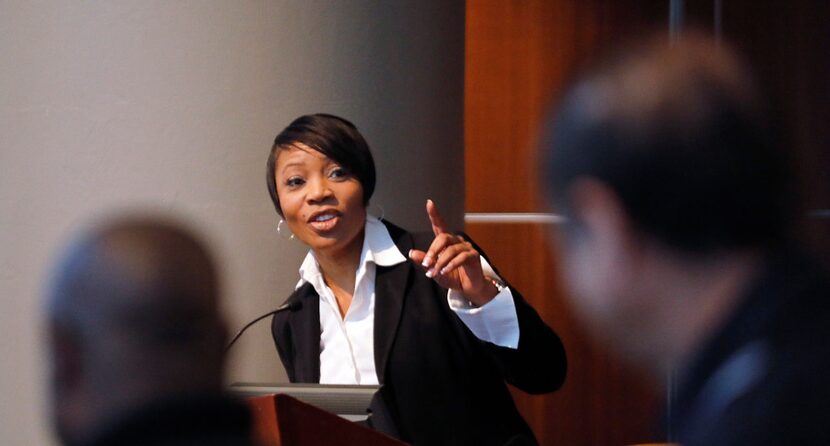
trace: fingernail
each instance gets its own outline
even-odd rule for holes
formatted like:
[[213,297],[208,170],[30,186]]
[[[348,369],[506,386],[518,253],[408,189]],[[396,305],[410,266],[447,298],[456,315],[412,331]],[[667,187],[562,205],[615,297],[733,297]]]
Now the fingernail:
[[411,258],[413,257],[411,248],[408,252],[408,257]]
[[431,270],[429,270],[425,273],[426,277],[431,278],[433,277],[433,271]]
[[422,262],[422,266],[427,267],[429,267],[432,261],[432,259],[430,256],[426,256],[423,260]]
[[448,269],[448,267],[445,267],[441,269],[440,274],[441,275],[445,275],[447,273]]

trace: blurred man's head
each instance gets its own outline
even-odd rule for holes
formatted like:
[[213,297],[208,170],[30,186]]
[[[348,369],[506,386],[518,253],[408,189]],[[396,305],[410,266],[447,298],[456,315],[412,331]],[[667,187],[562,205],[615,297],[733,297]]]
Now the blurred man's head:
[[[786,238],[793,202],[787,161],[752,78],[729,49],[693,34],[670,45],[668,38],[634,49],[586,74],[567,91],[549,128],[544,147],[544,188],[553,207],[569,219],[561,229],[560,249],[575,307],[598,332],[634,360],[672,360],[672,336],[684,337],[677,333],[668,333],[664,339],[649,339],[677,328],[670,325],[698,324],[695,335],[715,324],[731,302],[721,296],[731,293],[762,252]],[[692,308],[687,314],[670,314],[670,307],[680,313]],[[697,339],[683,339],[687,345]]]
[[52,367],[53,414],[59,434],[66,441],[76,440],[98,424],[130,408],[158,399],[198,393],[219,393],[222,385],[223,348],[225,329],[219,313],[217,276],[212,259],[201,243],[186,231],[172,224],[146,219],[128,219],[109,223],[94,229],[76,240],[65,252],[55,271],[47,304],[49,357]]

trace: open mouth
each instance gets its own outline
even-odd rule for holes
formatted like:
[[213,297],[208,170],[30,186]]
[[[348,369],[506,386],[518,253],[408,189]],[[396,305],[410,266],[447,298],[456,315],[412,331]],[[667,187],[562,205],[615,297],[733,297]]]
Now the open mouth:
[[308,221],[312,228],[320,232],[324,232],[332,230],[337,224],[340,218],[340,213],[333,210],[329,210],[313,214]]

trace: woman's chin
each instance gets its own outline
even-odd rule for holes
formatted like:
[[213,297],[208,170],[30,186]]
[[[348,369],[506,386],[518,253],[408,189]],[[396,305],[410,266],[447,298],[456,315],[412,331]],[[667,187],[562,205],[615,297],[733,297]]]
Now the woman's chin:
[[330,249],[347,244],[342,234],[337,231],[310,231],[301,238],[302,241],[311,248],[316,251]]
[[300,239],[316,253],[338,252],[344,249],[350,250],[353,249],[361,249],[362,243],[361,232],[359,229],[354,231],[348,231],[347,228],[335,226],[332,230],[324,231],[308,230]]

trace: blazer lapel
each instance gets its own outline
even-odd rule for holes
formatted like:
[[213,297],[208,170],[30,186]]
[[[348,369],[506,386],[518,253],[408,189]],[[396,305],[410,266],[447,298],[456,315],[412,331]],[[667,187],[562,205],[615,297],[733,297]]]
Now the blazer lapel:
[[[376,271],[375,290],[374,345],[375,366],[379,382],[383,385],[387,360],[395,338],[400,320],[408,284],[409,277],[412,267],[407,261],[393,266],[378,266]],[[402,253],[408,253],[412,246],[411,238],[405,232],[387,223],[391,236]]]
[[296,382],[319,383],[320,379],[320,340],[321,334],[319,310],[319,297],[311,284],[305,284],[300,296],[301,308],[290,315],[291,332],[298,333],[293,338],[293,346],[295,350],[295,357],[297,362],[295,366]]

